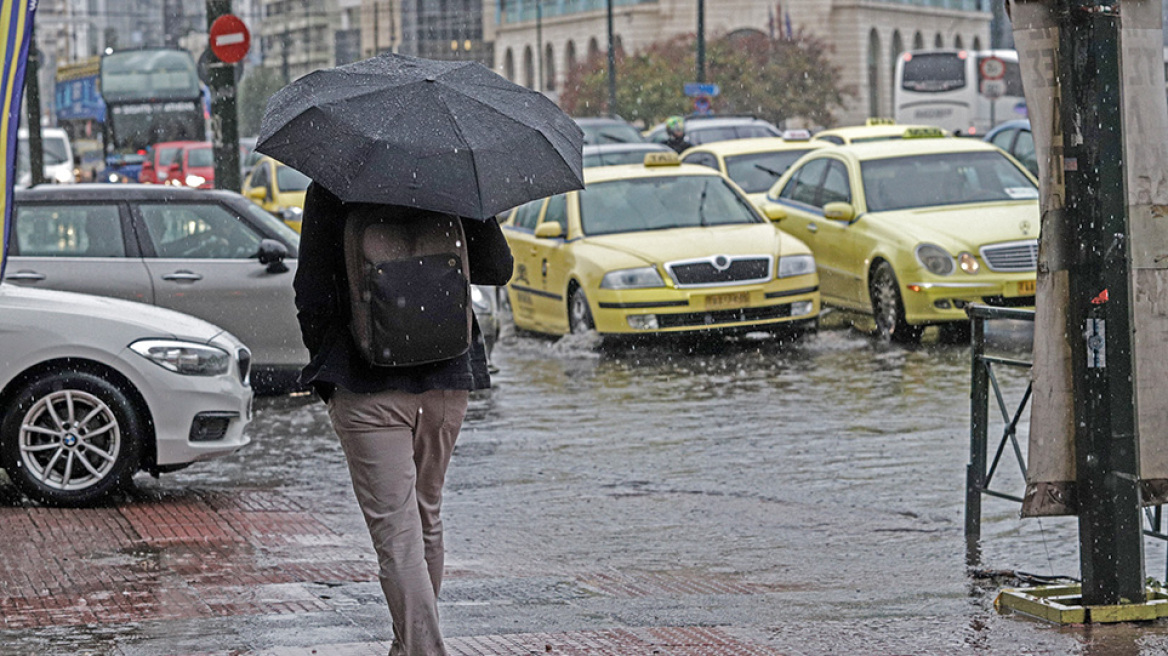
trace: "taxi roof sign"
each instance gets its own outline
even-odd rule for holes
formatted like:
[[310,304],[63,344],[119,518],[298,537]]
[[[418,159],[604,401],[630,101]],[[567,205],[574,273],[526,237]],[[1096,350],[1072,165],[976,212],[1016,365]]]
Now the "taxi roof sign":
[[650,152],[645,155],[643,162],[645,167],[679,166],[681,162],[677,153],[673,152]]
[[923,138],[942,138],[946,136],[945,132],[941,128],[935,127],[911,127],[906,129],[903,135],[904,139]]
[[801,141],[810,140],[812,135],[809,130],[803,129],[789,129],[784,131],[783,130],[781,137],[787,141]]
[[895,119],[883,117],[869,117],[864,124],[867,126],[881,126],[896,125]]

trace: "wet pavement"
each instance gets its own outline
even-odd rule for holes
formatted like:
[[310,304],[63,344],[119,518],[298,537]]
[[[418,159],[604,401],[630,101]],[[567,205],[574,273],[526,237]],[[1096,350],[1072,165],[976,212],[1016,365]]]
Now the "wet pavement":
[[[448,571],[440,606],[451,655],[718,656],[852,654],[1029,654],[1119,656],[1168,653],[1168,624],[1060,627],[993,611],[993,596],[1010,578],[971,579],[964,564],[963,505],[968,443],[969,347],[932,345],[910,348],[880,345],[858,331],[835,327],[794,345],[751,339],[699,345],[670,343],[597,350],[587,338],[508,338],[495,352],[496,389],[473,402],[448,477],[445,508]],[[251,446],[239,454],[155,479],[139,476],[135,492],[106,507],[80,511],[27,506],[1,481],[0,655],[385,654],[391,636],[372,551],[323,407],[305,396],[259,399]],[[1074,519],[1019,520],[1010,501],[984,501],[984,566],[1047,575],[1075,575],[1079,569]],[[1147,541],[1148,576],[1164,578],[1164,544]],[[1024,373],[1001,372],[1007,397],[1021,397]],[[1002,488],[1022,485],[1018,470],[1004,468]]]

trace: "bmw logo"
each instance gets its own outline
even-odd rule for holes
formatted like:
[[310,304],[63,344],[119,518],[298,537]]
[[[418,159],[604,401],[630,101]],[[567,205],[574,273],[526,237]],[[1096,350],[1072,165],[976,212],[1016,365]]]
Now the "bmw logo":
[[77,435],[70,433],[64,437],[63,442],[65,446],[71,447],[76,445],[78,441]]

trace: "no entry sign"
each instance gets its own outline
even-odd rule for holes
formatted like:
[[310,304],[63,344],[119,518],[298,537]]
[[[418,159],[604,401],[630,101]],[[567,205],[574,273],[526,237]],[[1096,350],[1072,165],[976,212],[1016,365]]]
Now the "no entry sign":
[[249,50],[250,42],[250,35],[246,26],[240,18],[231,14],[227,14],[220,17],[213,22],[209,35],[210,47],[213,53],[222,61],[226,63],[236,63],[243,59]]

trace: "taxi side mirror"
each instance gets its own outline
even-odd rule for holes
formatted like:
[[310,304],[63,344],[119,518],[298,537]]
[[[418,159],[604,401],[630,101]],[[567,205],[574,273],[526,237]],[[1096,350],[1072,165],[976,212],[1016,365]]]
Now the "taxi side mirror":
[[850,203],[842,202],[830,202],[825,205],[823,209],[825,218],[830,219],[844,221],[852,221],[855,217],[855,209]]
[[262,187],[252,187],[246,192],[246,196],[254,201],[261,202],[267,200],[267,190]]
[[564,236],[563,226],[555,222],[544,222],[537,226],[534,232],[535,238],[550,239],[560,238]]
[[784,207],[778,204],[765,201],[761,209],[763,213],[770,221],[779,221],[787,217],[787,213]]

